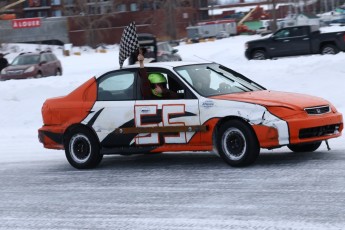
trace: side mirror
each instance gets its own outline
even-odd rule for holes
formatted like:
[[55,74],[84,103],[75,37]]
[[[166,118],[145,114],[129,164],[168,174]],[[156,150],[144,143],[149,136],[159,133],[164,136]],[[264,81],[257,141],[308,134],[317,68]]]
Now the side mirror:
[[48,62],[46,61],[42,61],[38,64],[41,65],[46,64]]
[[172,54],[174,54],[178,52],[178,49],[173,49],[172,52]]

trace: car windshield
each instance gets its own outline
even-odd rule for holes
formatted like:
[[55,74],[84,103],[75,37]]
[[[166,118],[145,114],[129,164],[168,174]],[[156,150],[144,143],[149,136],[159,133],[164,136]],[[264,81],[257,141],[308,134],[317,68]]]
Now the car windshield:
[[201,95],[205,97],[227,94],[254,91],[261,90],[265,90],[265,88],[247,78],[240,74],[226,67],[216,63],[210,64],[203,64],[183,66],[174,68],[177,73],[195,90]]
[[158,50],[161,51],[165,51],[172,52],[173,48],[167,43],[162,43],[158,44]]
[[38,55],[26,55],[24,56],[17,56],[13,61],[11,64],[12,65],[30,65],[39,63],[40,56]]

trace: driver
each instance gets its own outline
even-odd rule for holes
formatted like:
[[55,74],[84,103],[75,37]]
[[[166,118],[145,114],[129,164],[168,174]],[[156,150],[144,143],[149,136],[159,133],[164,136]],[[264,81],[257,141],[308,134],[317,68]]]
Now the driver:
[[213,94],[218,92],[210,87],[211,76],[209,75],[211,74],[209,70],[205,69],[200,69],[196,71],[192,80],[193,81],[193,85],[198,92],[203,95],[207,96]]
[[150,73],[149,76],[146,69],[144,66],[144,56],[140,53],[137,58],[139,62],[140,66],[139,71],[139,75],[141,83],[140,88],[141,86],[141,92],[144,100],[145,99],[178,99],[178,94],[175,92],[168,89],[167,88],[167,81],[163,74],[159,73]]

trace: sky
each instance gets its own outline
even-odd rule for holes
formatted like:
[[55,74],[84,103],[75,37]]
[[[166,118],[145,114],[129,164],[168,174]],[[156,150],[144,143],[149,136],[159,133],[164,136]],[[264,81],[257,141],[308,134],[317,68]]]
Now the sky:
[[[41,107],[44,101],[48,98],[66,95],[91,77],[119,67],[118,60],[118,45],[110,45],[105,53],[100,53],[87,47],[73,47],[72,56],[63,56],[62,47],[49,46],[62,62],[63,70],[63,75],[36,79],[0,81],[0,106],[1,110],[0,117],[0,162],[9,162],[34,158],[41,160],[56,158],[64,158],[64,151],[44,149],[37,137],[37,131],[42,125]],[[176,47],[184,61],[202,61],[206,60],[220,63],[250,78],[267,89],[308,94],[324,98],[330,101],[340,112],[345,113],[345,70],[344,65],[345,53],[340,53],[336,55],[311,55],[260,61],[256,60],[247,60],[244,55],[245,41],[261,38],[259,35],[243,35],[224,39],[193,44],[182,44]],[[0,52],[11,52],[6,56],[10,62],[19,52],[28,51],[45,50],[47,46],[4,44]],[[329,140],[331,149],[345,149],[344,135],[342,137]],[[343,29],[342,27],[327,28],[328,31]],[[281,149],[261,151],[286,151],[286,146]],[[82,55],[74,55],[73,52],[80,52]],[[325,144],[320,147],[326,149]]]

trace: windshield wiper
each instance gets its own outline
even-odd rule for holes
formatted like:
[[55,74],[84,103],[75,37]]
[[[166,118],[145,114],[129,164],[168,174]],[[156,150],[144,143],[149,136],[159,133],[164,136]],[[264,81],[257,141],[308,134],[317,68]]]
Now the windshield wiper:
[[[234,82],[236,81],[232,79],[231,79],[224,75],[225,74],[221,72],[216,70],[209,67],[206,68],[209,69],[213,71],[226,78],[227,79],[232,80],[230,81]],[[251,91],[253,90],[243,84],[237,81],[236,82],[236,83],[240,84],[242,86],[248,90]]]
[[266,90],[266,88],[262,86],[259,84],[258,84],[250,79],[239,73],[224,66],[220,65],[219,64],[219,68],[225,71],[227,71],[234,75],[236,77],[240,78],[240,79],[248,82],[252,85],[256,87],[260,88],[264,90]]

